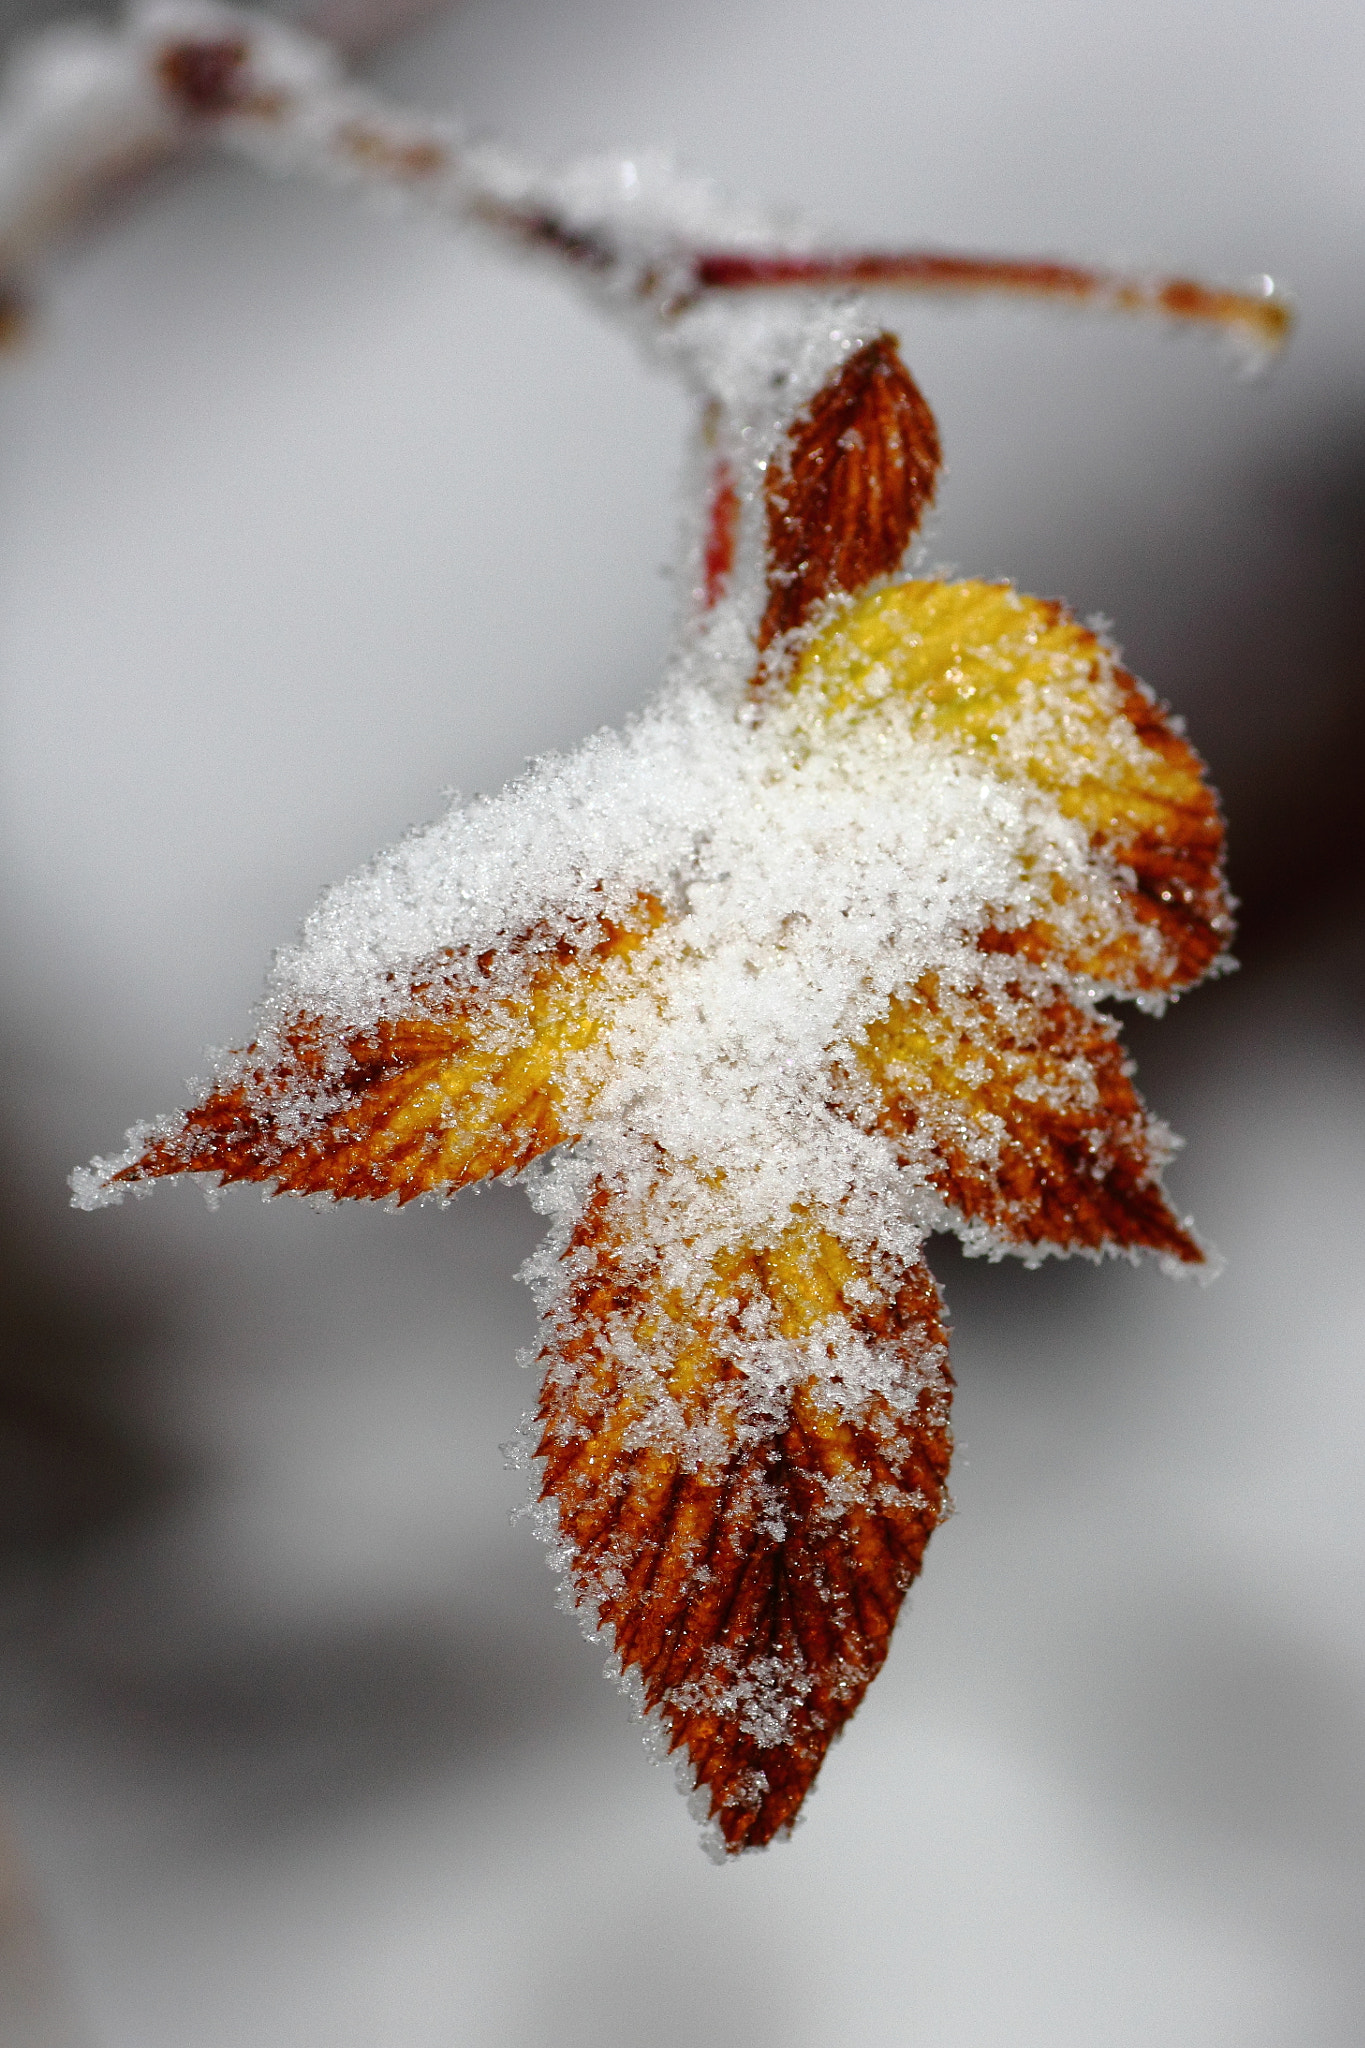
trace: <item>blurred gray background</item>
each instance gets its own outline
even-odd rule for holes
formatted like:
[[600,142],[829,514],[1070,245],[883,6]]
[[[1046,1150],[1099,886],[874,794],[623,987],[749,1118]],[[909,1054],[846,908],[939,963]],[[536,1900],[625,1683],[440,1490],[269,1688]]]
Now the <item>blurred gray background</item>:
[[846,2048],[1354,2048],[1365,2036],[1365,1513],[1362,1509],[1362,561],[1365,542],[1365,162],[1360,143],[1365,20],[1358,5],[990,0],[466,0],[369,60],[386,87],[546,154],[663,144],[730,185],[810,208],[852,236],[1281,276],[1299,296],[1301,332],[1270,379],[1245,383],[1210,348],[1137,326],[1015,310],[895,308],[908,359],[939,414],[950,468],[929,557],[1108,614],[1132,664],[1186,715],[1230,809],[1244,971],[1130,1031],[1147,1095],[1190,1141],[1171,1183],[1230,1264],[1207,1290],[1125,1267],[989,1268],[938,1255],[957,1325],[959,1515],[937,1536],[890,1658],[791,1843],[719,1873],[554,1592],[499,1451],[533,1392],[512,1361],[533,1320],[512,1273],[537,1236],[522,1197],[496,1189],[441,1213],[321,1215],[240,1192],[212,1214],[190,1187],[90,1218],[66,1209],[65,1171],[183,1092],[207,1045],[241,1038],[267,959],[323,885],[414,822],[640,702],[667,649],[683,400],[555,280],[436,231],[210,158],[161,173],[53,256],[27,351],[0,364],[0,685],[3,689],[3,1365],[0,1369],[0,1936],[14,2048]]

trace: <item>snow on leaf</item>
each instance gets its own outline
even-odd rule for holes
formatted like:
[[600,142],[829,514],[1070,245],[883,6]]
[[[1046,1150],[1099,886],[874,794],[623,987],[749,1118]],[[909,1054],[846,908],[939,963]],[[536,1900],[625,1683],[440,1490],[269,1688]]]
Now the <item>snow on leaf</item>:
[[323,1017],[302,1015],[237,1056],[214,1091],[111,1177],[115,1186],[187,1172],[215,1172],[224,1181],[269,1181],[280,1192],[408,1201],[427,1193],[448,1193],[486,1176],[517,1172],[545,1151],[578,1134],[586,1094],[581,1069],[629,975],[632,957],[665,914],[657,900],[643,898],[631,919],[559,934],[527,933],[504,951],[514,974],[494,981],[492,953],[457,955],[412,978],[402,1014],[378,1017],[364,1030],[336,1033]]
[[[990,942],[1129,994],[1176,991],[1198,981],[1225,951],[1232,924],[1222,873],[1223,832],[1218,807],[1193,750],[1094,632],[1077,624],[1062,605],[1023,596],[1006,583],[907,582],[874,594],[837,616],[805,653],[790,686],[818,691],[831,712],[879,708],[892,695],[911,708],[915,730],[969,751],[1002,779],[1023,780],[1048,793],[1061,816],[1082,826],[1093,849],[1100,896],[1088,904],[1068,875],[1052,878],[1060,915]],[[1124,914],[1115,919],[1108,897],[1117,886]]]
[[328,895],[276,966],[255,1042],[227,1060],[200,1104],[74,1178],[83,1207],[180,1172],[394,1204],[519,1172],[553,1229],[530,1274],[542,1300],[544,1381],[532,1437],[542,1519],[569,1595],[686,1768],[701,1818],[724,1854],[761,1845],[791,1828],[828,1747],[883,1662],[901,1600],[947,1501],[949,1377],[941,1306],[922,1249],[945,1226],[988,1255],[1150,1250],[1174,1266],[1204,1257],[1159,1185],[1171,1141],[1140,1104],[1100,992],[1154,1000],[1188,986],[1222,956],[1229,932],[1218,813],[1195,756],[1106,645],[1058,606],[985,582],[893,581],[932,489],[939,458],[935,423],[887,336],[835,303],[798,316],[684,311],[672,339],[704,399],[692,618],[664,690],[637,720],[416,833]]
[[857,1071],[872,1085],[864,1114],[896,1147],[907,1167],[923,1172],[943,1196],[969,1245],[1062,1250],[1147,1249],[1184,1264],[1200,1264],[1204,1253],[1171,1210],[1158,1178],[1171,1142],[1147,1114],[1133,1086],[1114,1022],[1039,974],[1011,974],[952,988],[934,974],[894,1001],[854,1050]]
[[898,1609],[945,1503],[950,1383],[937,1291],[924,1265],[879,1274],[801,1212],[771,1245],[733,1247],[695,1267],[674,1273],[655,1249],[670,1229],[651,1209],[667,1205],[669,1163],[662,1157],[644,1190],[597,1182],[562,1257],[568,1279],[551,1312],[539,1417],[543,1486],[574,1597],[610,1635],[623,1671],[639,1673],[645,1710],[659,1716],[668,1750],[680,1750],[725,1851],[761,1846],[791,1826],[829,1745],[884,1661]]

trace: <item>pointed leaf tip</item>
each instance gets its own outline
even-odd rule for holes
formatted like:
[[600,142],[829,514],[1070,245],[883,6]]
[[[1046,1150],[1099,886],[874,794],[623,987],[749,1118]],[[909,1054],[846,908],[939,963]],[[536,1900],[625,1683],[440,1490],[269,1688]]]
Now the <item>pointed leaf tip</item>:
[[984,986],[949,987],[935,974],[925,977],[870,1028],[856,1055],[859,1071],[873,1086],[866,1121],[894,1143],[904,1163],[929,1180],[953,1211],[968,1242],[1023,1251],[1152,1252],[1185,1265],[1203,1264],[1203,1251],[1169,1206],[1159,1176],[1171,1142],[1148,1115],[1133,1085],[1114,1022],[1042,976],[1026,976]]
[[933,414],[901,360],[893,338],[885,333],[865,345],[825,384],[791,427],[784,456],[771,468],[767,482],[768,599],[758,635],[760,650],[808,623],[828,598],[853,594],[898,569],[933,495],[942,455]]
[[874,1272],[807,1216],[797,1216],[773,1245],[733,1247],[690,1269],[663,1253],[653,1206],[599,1182],[565,1253],[566,1289],[552,1312],[539,1419],[543,1482],[572,1599],[611,1636],[624,1674],[639,1676],[646,1710],[658,1714],[669,1750],[682,1752],[726,1853],[759,1847],[790,1829],[828,1749],[884,1660],[899,1607],[946,1502],[951,1382],[938,1291],[923,1265],[894,1276]]
[[222,1083],[112,1175],[113,1184],[130,1184],[185,1173],[216,1173],[224,1182],[263,1181],[286,1193],[406,1202],[428,1193],[448,1194],[479,1179],[518,1172],[541,1154],[577,1134],[592,1093],[592,1053],[652,934],[667,915],[658,899],[642,895],[629,916],[554,933],[537,930],[505,942],[495,953],[444,957],[413,978],[406,1010],[357,1026],[323,1016],[299,1016],[234,1058]]

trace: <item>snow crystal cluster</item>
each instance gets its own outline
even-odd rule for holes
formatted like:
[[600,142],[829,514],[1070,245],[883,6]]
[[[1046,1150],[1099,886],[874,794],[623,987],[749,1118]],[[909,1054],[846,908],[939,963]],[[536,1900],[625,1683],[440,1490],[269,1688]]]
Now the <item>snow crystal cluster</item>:
[[[755,634],[766,592],[765,482],[793,418],[881,326],[857,300],[765,295],[703,299],[645,324],[652,345],[700,391],[707,409],[696,482],[724,461],[738,505],[737,553],[722,601],[690,618],[663,693],[624,733],[599,733],[568,758],[547,758],[501,794],[456,807],[329,892],[275,965],[258,1034],[265,1047],[301,1015],[325,1020],[336,1040],[409,1010],[440,959],[487,957],[489,998],[524,987],[525,955],[567,933],[590,939],[650,895],[671,912],[577,1082],[591,1108],[593,1170],[642,1189],[660,1153],[671,1162],[665,1219],[673,1255],[697,1271],[724,1245],[771,1243],[797,1209],[820,1221],[853,1250],[908,1260],[943,1216],[937,1196],[899,1167],[888,1144],[830,1106],[830,1072],[893,996],[933,969],[944,984],[980,982],[986,969],[973,941],[984,923],[1021,924],[1043,909],[1041,877],[1067,877],[1080,904],[1094,884],[1085,838],[1024,776],[1005,780],[965,752],[915,731],[893,692],[854,717],[808,701],[811,692],[754,694]],[[681,180],[660,163],[598,162],[550,178],[490,149],[456,150],[451,174],[462,205],[491,200],[602,236],[617,255],[613,278],[663,273],[679,247],[772,245],[774,224],[727,210],[708,186]],[[276,144],[301,148],[334,135],[339,111],[364,99],[309,65],[310,44],[286,29],[256,24],[252,73],[289,89],[302,109]],[[250,18],[191,0],[161,0],[138,16],[147,37]],[[567,1218],[580,1198],[581,1158],[561,1161],[536,1188],[540,1205]],[[88,1206],[120,1195],[109,1175],[136,1159],[140,1132],[125,1155],[78,1179],[77,1199]],[[688,540],[694,567],[701,557],[700,518]]]
[[797,1206],[811,1209],[851,1243],[883,1242],[897,1215],[908,1254],[938,1215],[926,1191],[907,1190],[888,1147],[827,1106],[829,1068],[899,991],[927,972],[979,982],[983,966],[973,938],[987,919],[1015,925],[1041,910],[1039,875],[1071,874],[1080,890],[1090,866],[1085,838],[1024,778],[1005,782],[960,750],[909,732],[909,713],[891,697],[873,715],[834,715],[794,694],[756,717],[739,674],[719,689],[714,646],[684,655],[659,700],[622,734],[600,733],[567,758],[545,760],[503,793],[455,808],[328,892],[274,968],[263,1022],[281,1028],[300,1015],[325,1017],[340,1037],[411,1010],[413,987],[442,955],[493,956],[488,994],[521,986],[524,934],[600,930],[602,918],[625,921],[645,892],[674,909],[599,1046],[592,1083],[593,1157],[606,1172],[649,1143],[677,1164],[671,1200],[678,1239],[706,1258],[723,1242],[768,1242]]
[[[651,1197],[675,1257],[698,1271],[725,1245],[771,1243],[798,1211],[831,1230],[853,1251],[906,1261],[944,1217],[925,1175],[908,1174],[888,1144],[831,1105],[831,1076],[892,997],[932,970],[945,990],[979,984],[992,972],[973,942],[985,922],[1014,927],[1057,905],[1042,898],[1059,875],[1080,917],[1098,885],[1084,835],[1024,774],[1007,775],[916,728],[892,690],[853,716],[779,687],[755,693],[756,633],[767,591],[767,481],[793,419],[880,328],[857,300],[764,294],[670,300],[666,279],[687,248],[773,248],[779,225],[650,159],[592,161],[552,176],[488,146],[467,147],[450,130],[432,162],[433,195],[465,216],[550,222],[560,245],[580,235],[605,255],[583,273],[702,396],[705,425],[694,464],[698,516],[688,540],[694,607],[663,693],[623,734],[598,734],[569,758],[545,760],[502,794],[456,808],[323,897],[298,942],[277,959],[259,1034],[267,1050],[301,1016],[322,1020],[336,1043],[413,1008],[445,959],[485,959],[489,999],[523,988],[527,952],[594,937],[650,897],[668,910],[591,1055],[563,1080],[590,1122],[592,1169],[644,1194],[658,1156],[670,1161],[666,1201]],[[203,0],[155,0],[134,18],[137,48],[230,28],[247,35],[251,88],[273,112],[246,129],[252,149],[344,164],[360,123],[381,118],[308,37]],[[699,604],[706,504],[721,467],[736,504],[734,559],[720,603]],[[581,1197],[582,1154],[555,1164],[536,1198],[563,1223]],[[137,1133],[128,1153],[78,1182],[82,1203],[117,1198],[109,1174],[136,1158]],[[362,160],[401,153],[402,135],[366,129]]]

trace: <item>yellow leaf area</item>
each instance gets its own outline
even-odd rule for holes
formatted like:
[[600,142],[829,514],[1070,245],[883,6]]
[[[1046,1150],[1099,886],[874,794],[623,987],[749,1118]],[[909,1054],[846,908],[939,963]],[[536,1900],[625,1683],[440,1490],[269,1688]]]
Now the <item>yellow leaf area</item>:
[[[406,1201],[428,1192],[449,1193],[482,1177],[512,1172],[581,1130],[593,1092],[592,1052],[642,962],[650,936],[667,915],[658,899],[644,894],[626,917],[571,934],[526,933],[496,953],[442,961],[412,987],[411,1013],[343,1034],[322,1018],[298,1018],[268,1047],[248,1047],[229,1078],[114,1178],[127,1183],[192,1171],[216,1172],[225,1181],[269,1181],[281,1192]],[[511,963],[513,980],[494,977]]]
[[952,988],[928,974],[871,1027],[855,1050],[855,1074],[870,1087],[861,1095],[862,1121],[892,1141],[903,1163],[934,1186],[953,1209],[991,1245],[1087,1252],[1147,1249],[1185,1264],[1201,1263],[1205,1254],[1169,1206],[1159,1178],[1170,1140],[1150,1119],[1135,1089],[1112,1021],[1038,976],[993,987]]
[[[830,1744],[884,1661],[897,1613],[946,1501],[950,1385],[938,1291],[922,1264],[891,1279],[873,1272],[807,1215],[798,1213],[773,1246],[725,1250],[680,1284],[652,1248],[668,1231],[600,1182],[564,1256],[573,1277],[554,1316],[538,1412],[544,1500],[553,1504],[573,1598],[610,1631],[623,1671],[638,1673],[647,1710],[658,1711],[670,1750],[682,1749],[726,1851],[759,1846],[790,1826]],[[876,1356],[872,1387],[857,1385],[856,1359]],[[755,1353],[755,1330],[782,1344]]]
[[971,754],[1003,779],[1026,778],[1050,796],[1062,816],[1080,825],[1101,865],[1100,886],[1079,902],[1074,880],[1054,874],[1050,889],[1060,915],[1013,931],[988,930],[982,946],[1102,981],[1123,993],[1170,992],[1196,982],[1224,950],[1232,928],[1221,871],[1223,825],[1197,756],[1142,687],[1117,665],[1110,651],[1059,604],[1021,595],[1007,584],[968,581],[910,581],[873,593],[839,613],[808,646],[791,678],[791,690],[819,693],[830,712],[856,713],[892,698],[910,709],[916,727]]

